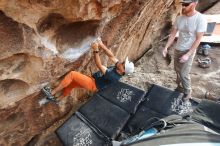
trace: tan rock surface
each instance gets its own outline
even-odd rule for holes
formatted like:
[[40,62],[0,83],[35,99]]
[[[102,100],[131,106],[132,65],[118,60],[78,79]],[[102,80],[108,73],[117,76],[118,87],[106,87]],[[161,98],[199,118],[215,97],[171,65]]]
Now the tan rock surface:
[[[110,47],[121,61],[128,55],[132,60],[136,60],[146,51],[150,48],[151,43],[160,35],[163,28],[171,23],[178,10],[178,0],[166,0],[155,0],[88,0],[84,1],[80,0],[56,0],[52,1],[48,0],[1,0],[0,5],[0,103],[0,145],[24,145],[35,136],[40,134],[54,123],[68,114],[72,114],[77,104],[77,98],[85,96],[85,90],[75,90],[71,97],[64,99],[59,107],[51,103],[41,107],[38,102],[43,96],[40,89],[47,84],[56,85],[69,70],[76,70],[88,74],[90,66],[95,71],[94,63],[89,49],[89,44],[97,35],[101,36],[105,44]],[[106,57],[102,54],[102,60],[108,65]],[[56,129],[53,127],[50,132]]]

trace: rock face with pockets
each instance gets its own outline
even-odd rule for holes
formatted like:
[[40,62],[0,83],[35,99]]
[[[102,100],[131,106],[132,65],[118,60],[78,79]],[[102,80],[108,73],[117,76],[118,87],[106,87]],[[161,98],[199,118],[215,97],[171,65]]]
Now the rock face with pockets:
[[[89,74],[90,67],[95,72],[95,67],[92,54],[89,46],[96,36],[101,36],[103,41],[116,55],[122,61],[127,55],[133,61],[139,58],[145,52],[150,49],[151,45],[171,23],[179,10],[179,0],[101,0],[88,0],[84,1],[78,0],[52,0],[9,0],[1,0],[0,5],[0,103],[0,145],[23,145],[29,142],[35,136],[40,134],[72,110],[74,105],[73,101],[71,97],[65,99],[66,101],[62,107],[53,104],[49,104],[42,107],[38,105],[38,100],[43,96],[40,92],[41,88],[48,84],[54,86],[69,70],[74,70]],[[85,90],[78,90],[72,93],[73,97],[79,97],[85,94]],[[103,54],[101,58],[106,65],[110,63]]]

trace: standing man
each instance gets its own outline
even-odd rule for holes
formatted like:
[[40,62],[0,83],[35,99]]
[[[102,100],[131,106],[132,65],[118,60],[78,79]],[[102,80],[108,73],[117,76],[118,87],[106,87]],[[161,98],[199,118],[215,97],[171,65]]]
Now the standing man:
[[198,3],[198,0],[183,0],[181,1],[182,7],[182,16],[178,16],[176,19],[175,23],[170,35],[167,43],[162,53],[163,53],[163,57],[166,57],[168,50],[168,49],[172,44],[174,41],[177,32],[179,32],[179,36],[177,42],[174,53],[174,68],[176,72],[177,76],[176,82],[177,84],[177,90],[182,88],[182,86],[184,90],[184,94],[183,99],[187,99],[191,98],[192,91],[191,86],[191,80],[189,75],[197,47],[199,46],[202,37],[206,31],[207,27],[207,23],[206,20],[203,15],[199,12],[195,10],[196,7]]
[[[62,90],[63,90],[62,95],[57,99],[59,100],[66,96],[68,96],[74,88],[83,88],[93,92],[95,92],[106,87],[111,84],[117,82],[124,75],[128,75],[134,72],[134,65],[132,62],[128,61],[128,56],[125,61],[121,62],[117,59],[111,51],[105,46],[101,40],[102,39],[97,39],[93,44],[92,42],[91,48],[93,49],[93,53],[96,65],[99,70],[99,71],[93,74],[93,76],[88,76],[75,71],[70,71],[64,78],[57,87],[53,90],[51,92],[44,88],[43,87],[43,92],[47,95],[48,99],[52,100],[56,100],[54,96],[58,92]],[[115,65],[110,67],[107,67],[103,65],[101,61],[99,55],[101,49],[109,58]]]

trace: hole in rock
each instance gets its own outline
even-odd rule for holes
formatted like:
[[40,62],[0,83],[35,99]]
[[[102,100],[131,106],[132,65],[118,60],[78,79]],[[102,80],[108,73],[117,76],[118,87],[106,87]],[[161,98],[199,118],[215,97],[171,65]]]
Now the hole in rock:
[[29,85],[25,82],[21,80],[15,79],[8,79],[4,80],[1,80],[0,83],[0,102],[3,103],[7,102],[9,103],[15,101],[16,101],[17,98],[21,97],[26,96],[26,93],[29,87]]
[[4,57],[5,53],[12,52],[17,52],[22,49],[23,43],[23,31],[21,25],[12,19],[8,17],[1,11],[0,12],[0,45],[0,49],[1,55],[0,56]]
[[39,74],[41,73],[43,66],[43,61],[41,58],[34,56],[29,55],[24,53],[18,53],[20,54],[15,54],[9,57],[2,60],[0,60],[0,74],[3,79],[10,78],[16,78],[26,82],[29,83],[39,82]]
[[78,58],[87,51],[89,50],[90,46],[90,44],[95,38],[96,33],[99,26],[99,21],[93,20],[89,20],[91,21],[86,21],[76,22],[68,24],[62,25],[56,32],[56,44],[57,48],[64,58],[69,59],[76,59]]
[[89,21],[75,22],[73,23],[62,25],[57,31],[56,35],[57,45],[60,46],[66,45],[71,46],[76,46],[82,42],[85,38],[95,36],[97,29],[99,25],[99,21],[91,20]]
[[46,7],[49,7],[51,4],[51,0],[30,0],[30,3],[33,4],[40,4]]
[[64,24],[68,22],[67,21],[61,14],[54,13],[49,14],[46,18],[44,18],[40,19],[37,25],[37,29],[39,33],[43,33],[48,30],[53,30],[55,31],[59,27]]

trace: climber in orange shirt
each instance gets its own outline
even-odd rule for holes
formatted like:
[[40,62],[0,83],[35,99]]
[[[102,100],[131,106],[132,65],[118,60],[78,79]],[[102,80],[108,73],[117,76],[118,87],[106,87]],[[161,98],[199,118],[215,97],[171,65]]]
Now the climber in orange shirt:
[[[43,92],[47,95],[48,99],[54,100],[55,99],[54,95],[58,92],[62,90],[64,90],[63,91],[62,95],[58,98],[58,100],[69,95],[74,88],[83,88],[93,92],[95,92],[115,82],[119,81],[119,80],[123,75],[127,75],[133,73],[134,69],[134,65],[132,62],[128,61],[128,57],[126,57],[126,61],[120,62],[119,61],[114,55],[103,43],[100,38],[98,38],[90,45],[93,50],[94,57],[97,68],[98,67],[99,71],[95,73],[91,76],[88,76],[75,71],[70,71],[64,78],[57,87],[53,90],[51,92],[43,88]],[[113,66],[107,67],[103,65],[101,61],[99,56],[100,50],[104,50],[103,51],[115,65]]]

